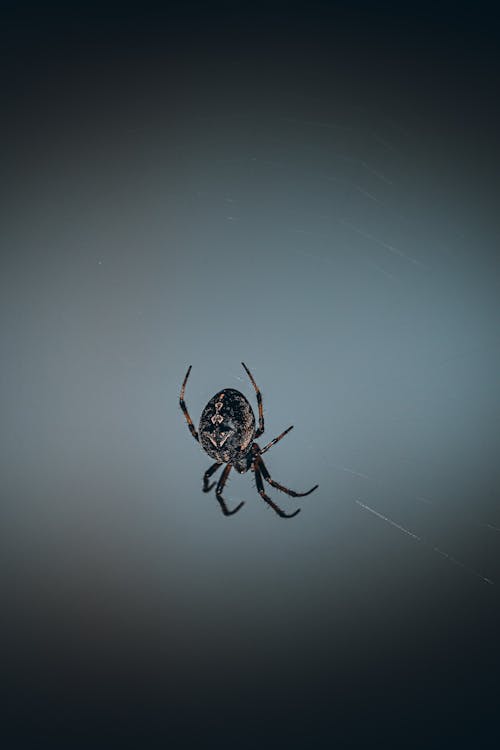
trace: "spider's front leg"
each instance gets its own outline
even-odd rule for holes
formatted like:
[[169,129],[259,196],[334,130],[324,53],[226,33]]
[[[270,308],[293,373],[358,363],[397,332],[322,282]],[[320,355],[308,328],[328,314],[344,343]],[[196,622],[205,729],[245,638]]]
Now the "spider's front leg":
[[258,491],[263,500],[282,518],[291,518],[297,515],[301,511],[298,509],[292,513],[286,513],[277,506],[269,497],[265,492],[261,474],[259,468],[258,461],[254,461],[252,465],[252,469],[254,472]]
[[206,493],[212,489],[216,482],[212,482],[210,485],[208,482],[209,478],[217,471],[217,469],[223,464],[219,462],[215,462],[204,474],[203,479],[203,486],[202,490]]
[[260,455],[258,455],[255,460],[264,478],[270,485],[283,492],[293,497],[303,497],[308,495],[314,491],[319,485],[315,485],[309,490],[303,493],[297,492],[287,488],[279,483],[272,479]]
[[186,419],[189,429],[193,437],[199,442],[198,434],[194,426],[186,406],[184,399],[185,388],[192,366],[190,365],[188,369],[181,388],[180,399],[179,403],[182,410]]
[[227,507],[224,499],[221,494],[223,490],[227,480],[229,474],[232,467],[231,464],[227,464],[218,482],[216,490],[216,497],[221,507],[223,513],[227,516],[232,515],[238,511],[244,505],[244,501],[239,504],[236,508],[230,511]]

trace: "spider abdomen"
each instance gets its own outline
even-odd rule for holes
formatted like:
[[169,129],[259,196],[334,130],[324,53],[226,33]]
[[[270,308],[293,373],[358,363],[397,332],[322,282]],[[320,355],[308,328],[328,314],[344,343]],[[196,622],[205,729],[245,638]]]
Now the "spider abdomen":
[[199,429],[199,436],[202,447],[216,461],[235,464],[235,468],[241,471],[243,467],[242,460],[250,451],[255,433],[255,418],[250,404],[243,394],[234,389],[224,389],[211,398],[203,410],[200,420]]

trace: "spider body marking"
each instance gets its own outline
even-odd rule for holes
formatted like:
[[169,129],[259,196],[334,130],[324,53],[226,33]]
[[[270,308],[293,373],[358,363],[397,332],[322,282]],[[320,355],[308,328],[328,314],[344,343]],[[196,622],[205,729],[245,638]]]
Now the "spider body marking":
[[251,405],[243,394],[236,390],[228,388],[217,392],[204,407],[197,432],[187,409],[184,398],[186,384],[191,370],[190,365],[181,387],[180,405],[192,435],[215,462],[205,473],[203,479],[203,492],[209,492],[216,482],[209,483],[210,478],[224,463],[225,466],[216,488],[216,497],[224,514],[228,516],[234,514],[243,506],[244,501],[230,511],[221,495],[232,467],[241,473],[251,470],[255,475],[257,490],[264,501],[282,518],[290,518],[300,513],[300,508],[292,513],[286,513],[271,500],[264,490],[263,479],[272,486],[293,497],[300,497],[308,495],[316,489],[318,484],[302,494],[289,489],[272,479],[262,458],[263,454],[283,438],[294,426],[287,429],[261,449],[254,439],[264,433],[264,418],[261,394],[252,375],[246,365],[242,363],[255,389],[258,407],[258,428]]
[[200,418],[199,431],[201,445],[208,455],[220,463],[230,463],[238,472],[243,473],[249,469],[251,464],[249,460],[251,452],[251,447],[255,434],[255,418],[250,404],[243,394],[233,389],[225,389],[213,397],[206,405]]

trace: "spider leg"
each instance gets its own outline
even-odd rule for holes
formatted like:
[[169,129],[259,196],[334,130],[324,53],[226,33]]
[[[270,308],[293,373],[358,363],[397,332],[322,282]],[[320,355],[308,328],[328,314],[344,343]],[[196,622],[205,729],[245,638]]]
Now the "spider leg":
[[182,410],[186,419],[189,429],[193,437],[199,442],[198,434],[194,426],[188,411],[184,400],[184,396],[186,384],[191,370],[191,364],[188,369],[181,388],[180,399],[180,407]]
[[219,462],[215,462],[203,475],[203,492],[207,493],[212,489],[215,484],[215,481],[208,485],[208,480],[217,470],[217,469],[223,464]]
[[254,462],[252,468],[255,474],[256,483],[258,491],[260,495],[265,502],[272,507],[275,512],[282,518],[291,518],[297,515],[301,511],[298,509],[292,513],[286,513],[279,508],[268,496],[265,492],[258,464],[257,462]]
[[292,425],[269,443],[261,450],[260,449],[260,454],[263,454],[279,441],[289,432],[293,429],[293,425]]
[[319,485],[316,485],[307,492],[300,493],[287,488],[282,485],[271,478],[270,474],[261,457],[259,455],[256,460],[258,466],[264,478],[269,484],[277,489],[282,491],[287,494],[293,497],[301,497],[306,496],[313,492]]
[[237,512],[244,504],[242,501],[235,509],[229,511],[224,500],[221,494],[225,485],[229,474],[232,467],[231,464],[227,464],[218,482],[216,490],[216,497],[221,507],[223,513],[227,516],[231,515]]
[[263,434],[264,430],[264,421],[262,399],[261,393],[251,373],[245,364],[246,363],[241,363],[250,379],[256,392],[256,396],[258,405],[259,421],[259,426],[255,434],[255,438],[257,438]]

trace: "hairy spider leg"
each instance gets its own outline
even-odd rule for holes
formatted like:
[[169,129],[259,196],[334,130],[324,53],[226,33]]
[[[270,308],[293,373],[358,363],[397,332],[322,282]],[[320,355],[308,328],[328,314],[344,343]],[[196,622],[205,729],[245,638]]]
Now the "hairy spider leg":
[[283,492],[293,497],[303,497],[308,495],[314,491],[319,485],[315,485],[309,491],[301,493],[289,489],[272,479],[267,468],[264,463],[261,457],[257,455],[256,462],[264,478],[270,485]]
[[266,452],[268,450],[279,441],[287,434],[293,429],[293,425],[292,425],[283,432],[269,443],[261,450],[259,448],[259,453],[262,454]]
[[215,484],[215,482],[208,484],[209,479],[217,470],[223,464],[219,462],[215,462],[203,475],[203,492],[207,493],[212,489]]
[[264,430],[264,422],[263,409],[262,398],[261,393],[251,373],[245,364],[246,363],[241,363],[250,379],[256,392],[256,396],[258,405],[259,421],[259,426],[255,434],[256,439],[263,434]]
[[180,407],[182,410],[186,419],[189,429],[193,437],[199,442],[198,434],[194,426],[186,406],[184,399],[185,388],[192,366],[190,365],[188,369],[181,388],[180,399]]
[[227,480],[229,474],[232,467],[231,464],[227,464],[218,482],[216,489],[216,497],[221,507],[223,513],[227,516],[231,515],[237,512],[244,505],[244,501],[239,504],[236,508],[230,511],[227,507],[224,499],[221,494],[223,490]]
[[254,460],[252,468],[255,474],[256,483],[258,491],[263,500],[281,517],[284,518],[291,518],[297,515],[301,511],[298,509],[292,513],[286,513],[277,506],[268,496],[265,492],[261,474],[258,466],[258,462]]

